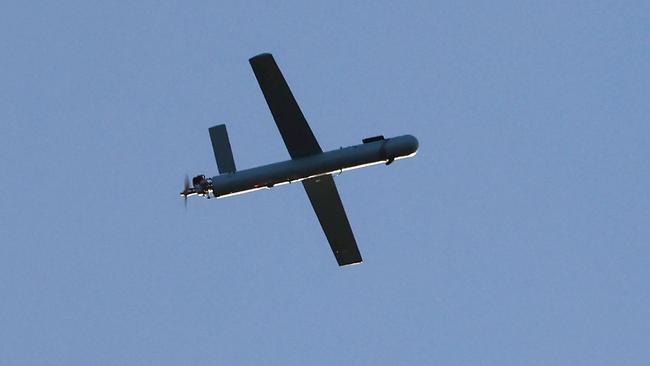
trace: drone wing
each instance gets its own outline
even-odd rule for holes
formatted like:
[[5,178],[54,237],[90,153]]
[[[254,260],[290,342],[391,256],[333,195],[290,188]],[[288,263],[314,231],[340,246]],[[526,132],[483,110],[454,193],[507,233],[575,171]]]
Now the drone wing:
[[290,155],[293,159],[315,154],[322,153],[321,149],[284,78],[272,55],[265,53],[254,57],[249,60],[268,105]]
[[[253,57],[249,60],[264,96],[290,155],[294,159],[316,154],[323,152],[308,124],[272,55],[267,53]],[[339,265],[346,265],[360,263],[362,259],[334,181],[331,175],[326,175],[307,179],[302,181],[303,185]]]
[[338,263],[341,266],[360,263],[362,259],[333,178],[331,175],[326,175],[307,179],[302,181],[303,185]]

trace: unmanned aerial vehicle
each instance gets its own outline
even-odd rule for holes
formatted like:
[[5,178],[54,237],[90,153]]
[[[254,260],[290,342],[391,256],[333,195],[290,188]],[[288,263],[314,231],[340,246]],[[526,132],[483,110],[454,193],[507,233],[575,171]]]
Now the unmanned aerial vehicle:
[[332,176],[348,170],[383,163],[388,165],[399,159],[414,156],[418,148],[418,141],[414,136],[406,135],[390,138],[379,136],[363,139],[361,144],[325,152],[321,148],[298,105],[272,55],[265,53],[254,57],[249,60],[269,108],[290,155],[290,160],[237,171],[225,125],[223,124],[208,128],[219,174],[210,178],[200,174],[194,177],[191,184],[186,176],[184,189],[181,195],[186,201],[189,196],[202,196],[208,198],[220,198],[301,181],[339,266],[361,263],[362,259],[334,181]]

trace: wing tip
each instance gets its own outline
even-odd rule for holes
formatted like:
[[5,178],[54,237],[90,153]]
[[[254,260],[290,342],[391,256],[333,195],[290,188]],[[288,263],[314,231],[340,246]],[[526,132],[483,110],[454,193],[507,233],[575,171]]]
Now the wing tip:
[[270,53],[261,53],[257,55],[250,58],[249,61],[250,63],[254,63],[256,61],[270,58],[273,59],[273,55]]
[[339,267],[350,267],[362,264],[364,262],[361,260],[357,261],[348,263],[339,263]]
[[359,252],[357,251],[358,252],[351,255],[344,256],[339,253],[335,253],[335,256],[339,267],[345,267],[358,265],[364,262]]

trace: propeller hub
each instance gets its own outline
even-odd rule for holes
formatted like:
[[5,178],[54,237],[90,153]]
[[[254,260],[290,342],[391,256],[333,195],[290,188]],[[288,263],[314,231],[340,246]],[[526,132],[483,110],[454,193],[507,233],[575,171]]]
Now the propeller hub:
[[212,192],[212,182],[210,178],[207,178],[203,175],[199,175],[195,176],[192,180],[192,184],[190,185],[189,177],[185,174],[184,183],[184,189],[180,194],[184,199],[184,204],[187,208],[187,198],[194,195],[203,196],[210,199],[210,192]]

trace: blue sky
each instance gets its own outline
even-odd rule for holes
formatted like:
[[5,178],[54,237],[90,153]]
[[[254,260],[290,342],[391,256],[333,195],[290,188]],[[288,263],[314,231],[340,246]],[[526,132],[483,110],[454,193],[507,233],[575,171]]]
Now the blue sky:
[[[647,2],[303,2],[221,2],[76,2],[4,3],[0,12],[0,345],[0,365],[277,364],[613,365],[645,365],[650,357],[650,171],[649,167],[650,7]],[[413,134],[421,141],[416,158],[341,174],[336,181],[365,262],[350,268],[339,269],[300,184],[219,200],[192,200],[186,213],[179,195],[184,174],[217,174],[207,129],[214,124],[227,123],[237,166],[242,169],[289,158],[247,60],[262,51],[273,53],[324,150],[355,144],[367,136]]]

